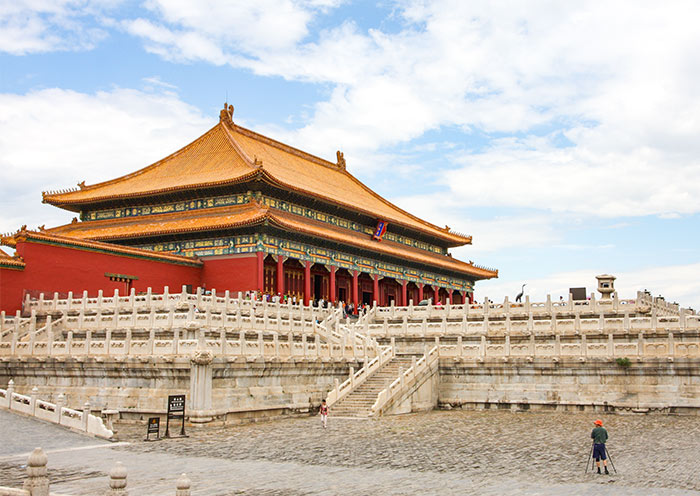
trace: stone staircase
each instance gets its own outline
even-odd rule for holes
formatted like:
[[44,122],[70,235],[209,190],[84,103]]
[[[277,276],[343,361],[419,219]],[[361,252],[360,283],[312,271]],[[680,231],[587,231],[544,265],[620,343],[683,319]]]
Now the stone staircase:
[[380,392],[399,377],[400,368],[407,370],[412,364],[412,356],[396,356],[383,365],[360,385],[336,404],[331,407],[330,412],[331,416],[336,417],[355,417],[366,418],[370,416],[372,406],[374,405]]

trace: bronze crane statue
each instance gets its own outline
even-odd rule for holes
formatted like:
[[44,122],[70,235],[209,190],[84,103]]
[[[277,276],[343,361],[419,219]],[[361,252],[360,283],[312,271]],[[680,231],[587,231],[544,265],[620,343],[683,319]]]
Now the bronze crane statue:
[[515,302],[520,303],[524,293],[524,288],[526,285],[527,284],[523,284],[520,293],[516,295],[515,300]]

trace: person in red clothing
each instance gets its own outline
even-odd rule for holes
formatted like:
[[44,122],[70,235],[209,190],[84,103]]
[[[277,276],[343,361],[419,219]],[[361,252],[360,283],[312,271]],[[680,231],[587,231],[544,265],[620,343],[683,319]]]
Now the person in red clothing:
[[326,401],[327,400],[323,399],[319,411],[320,416],[321,414],[322,423],[324,430],[327,426],[328,408]]

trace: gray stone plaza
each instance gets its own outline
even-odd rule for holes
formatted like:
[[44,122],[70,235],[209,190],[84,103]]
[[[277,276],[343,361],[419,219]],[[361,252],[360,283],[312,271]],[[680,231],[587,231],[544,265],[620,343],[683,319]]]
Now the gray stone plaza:
[[698,417],[631,415],[601,416],[611,435],[608,447],[619,474],[610,476],[584,475],[593,417],[589,414],[454,410],[385,417],[375,420],[333,418],[331,412],[328,429],[322,429],[318,417],[305,417],[227,427],[189,429],[190,438],[144,442],[145,425],[117,424],[118,443],[111,443],[75,434],[45,423],[0,411],[0,485],[20,487],[25,475],[26,454],[39,444],[44,447],[49,459],[48,466],[52,492],[76,495],[104,494],[108,486],[108,472],[118,460],[127,467],[129,495],[174,495],[176,478],[185,471],[192,482],[192,495],[231,495],[394,494],[556,495],[560,494],[647,495],[700,494],[700,474],[696,471],[699,447],[700,421]]

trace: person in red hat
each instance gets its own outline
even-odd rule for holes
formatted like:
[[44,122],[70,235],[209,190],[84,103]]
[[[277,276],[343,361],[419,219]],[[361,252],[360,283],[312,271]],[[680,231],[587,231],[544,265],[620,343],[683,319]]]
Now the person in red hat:
[[593,440],[593,458],[595,459],[597,467],[597,473],[601,474],[600,460],[602,459],[604,468],[604,473],[609,475],[607,464],[606,448],[605,444],[608,438],[607,430],[604,428],[602,420],[598,419],[594,423],[596,427],[592,430],[591,437]]

